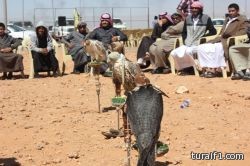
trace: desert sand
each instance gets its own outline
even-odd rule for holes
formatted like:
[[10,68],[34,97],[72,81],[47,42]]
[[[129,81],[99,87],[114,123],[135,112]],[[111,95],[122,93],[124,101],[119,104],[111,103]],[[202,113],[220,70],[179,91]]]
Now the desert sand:
[[[107,139],[100,132],[107,131],[111,128],[117,128],[117,111],[98,113],[97,97],[94,77],[87,74],[74,75],[70,74],[72,67],[72,62],[67,62],[66,75],[56,78],[43,76],[45,77],[37,79],[21,79],[0,81],[0,166],[40,166],[44,165],[53,166],[124,166],[126,159],[125,143],[122,137]],[[168,94],[169,98],[164,97],[164,113],[161,127],[160,140],[168,144],[170,149],[168,153],[156,159],[156,166],[178,165],[187,166],[203,165],[208,166],[247,166],[250,162],[250,87],[250,81],[233,81],[229,78],[216,78],[210,79],[191,76],[180,76],[169,74],[153,75],[147,71],[146,75],[152,83]],[[221,160],[191,160],[191,152],[200,153],[208,153],[214,151],[224,153],[243,153],[245,159],[241,161]],[[100,76],[101,88],[101,107],[110,106],[115,93],[111,78]],[[135,61],[137,48],[126,48],[126,56],[130,59]],[[136,165],[138,155],[137,151],[131,150],[131,166]],[[189,93],[179,94],[175,93],[176,88],[182,85],[189,89]],[[190,99],[190,106],[184,109],[180,109],[180,105],[184,99]],[[24,56],[25,74],[29,74],[29,58]]]

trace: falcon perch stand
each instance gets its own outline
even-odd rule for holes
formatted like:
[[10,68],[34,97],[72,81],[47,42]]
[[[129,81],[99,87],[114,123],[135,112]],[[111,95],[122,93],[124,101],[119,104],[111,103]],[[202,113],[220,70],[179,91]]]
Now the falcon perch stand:
[[98,100],[98,107],[99,113],[101,113],[100,102],[100,86],[101,86],[99,78],[100,72],[100,66],[104,63],[100,62],[91,62],[88,64],[91,68],[92,66],[94,70],[95,81],[96,89]]

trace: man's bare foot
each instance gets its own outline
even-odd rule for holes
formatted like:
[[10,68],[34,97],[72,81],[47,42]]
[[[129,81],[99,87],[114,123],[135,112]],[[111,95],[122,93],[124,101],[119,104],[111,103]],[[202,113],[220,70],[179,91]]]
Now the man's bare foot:
[[150,60],[150,53],[148,52],[146,52],[144,59],[146,61]]

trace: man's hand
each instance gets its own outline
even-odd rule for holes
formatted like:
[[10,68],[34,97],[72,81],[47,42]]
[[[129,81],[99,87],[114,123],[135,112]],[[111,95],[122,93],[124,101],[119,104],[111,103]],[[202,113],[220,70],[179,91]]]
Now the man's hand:
[[225,40],[226,39],[232,36],[229,34],[227,34],[223,33],[222,36]]
[[68,48],[70,48],[70,49],[74,47],[74,44],[69,43],[68,45],[67,43]]
[[121,36],[112,36],[112,42],[114,42],[119,41],[119,37]]
[[81,45],[84,46],[86,45],[84,40],[83,42],[82,40]]
[[47,55],[48,53],[48,52],[47,48],[42,48],[42,54],[43,54]]
[[161,27],[163,24],[162,20],[158,20],[158,23]]
[[8,53],[12,51],[12,48],[10,47],[6,47],[8,48],[4,48],[0,50],[0,52],[4,53]]

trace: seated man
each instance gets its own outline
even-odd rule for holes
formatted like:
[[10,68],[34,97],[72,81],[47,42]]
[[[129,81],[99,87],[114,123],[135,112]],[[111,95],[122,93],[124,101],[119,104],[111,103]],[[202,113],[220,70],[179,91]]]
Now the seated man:
[[229,56],[231,60],[233,67],[233,74],[231,78],[233,80],[237,80],[242,79],[246,81],[250,81],[250,44],[250,27],[248,27],[247,33],[249,40],[245,43],[244,43],[230,47],[229,52]]
[[[181,74],[186,74],[184,70],[183,69],[193,66],[195,66],[195,62],[194,61],[193,56],[197,51],[197,47],[199,43],[199,39],[204,36],[216,35],[216,29],[215,29],[210,17],[207,15],[203,14],[203,5],[200,1],[196,1],[192,3],[191,8],[192,15],[187,16],[185,20],[184,25],[182,36],[184,45],[181,46],[173,50],[170,54],[174,59],[175,63],[175,67],[178,71],[182,70]],[[209,31],[209,33],[205,32]]]
[[47,71],[48,72],[48,76],[50,76],[50,72],[51,70],[53,71],[53,75],[55,78],[58,74],[57,75],[58,66],[58,62],[55,56],[54,49],[53,51],[52,39],[48,33],[48,31],[46,27],[44,26],[43,22],[39,22],[36,27],[35,32],[31,37],[31,50],[34,66],[34,70],[35,74],[34,77],[37,78],[39,77],[39,72]]
[[217,68],[222,67],[226,67],[226,65],[225,58],[227,61],[229,56],[228,53],[227,38],[234,36],[242,35],[246,34],[247,23],[247,19],[239,14],[239,7],[237,4],[233,3],[228,6],[228,18],[226,18],[225,22],[222,28],[222,30],[219,36],[209,42],[209,44],[203,44],[199,46],[198,47],[197,53],[200,66],[203,68],[203,73],[201,76],[208,78],[216,77],[218,75],[217,72]]
[[71,55],[74,62],[74,66],[73,73],[75,74],[79,74],[82,72],[84,72],[84,68],[90,59],[87,55],[83,47],[83,43],[86,37],[87,33],[87,24],[84,22],[82,22],[77,25],[77,27],[78,31],[74,31],[65,37],[63,37],[61,41],[68,47],[68,53]]
[[140,66],[142,68],[146,68],[150,65],[149,56],[149,49],[151,45],[155,42],[157,38],[160,38],[162,33],[166,30],[167,30],[169,26],[173,25],[173,20],[172,20],[170,15],[169,15],[165,12],[164,12],[160,14],[159,17],[158,23],[154,26],[151,36],[144,36],[141,41],[140,45],[138,46],[137,55],[137,62]]
[[[23,56],[18,54],[13,53],[13,51],[12,50],[17,48],[21,43],[21,41],[17,39],[14,38],[6,33],[5,32],[5,25],[2,23],[0,23],[0,72],[3,72],[3,76],[2,78],[3,80],[8,79],[12,79],[13,77],[13,72],[17,72],[21,71],[22,77],[23,79],[24,77],[24,76],[23,69],[24,71],[23,62]],[[7,72],[9,72],[8,74],[7,76]]]
[[169,68],[169,63],[167,57],[172,50],[173,50],[176,39],[176,38],[180,37],[183,29],[184,21],[182,21],[182,17],[180,14],[176,13],[171,16],[171,17],[173,21],[174,25],[171,26],[165,31],[161,34],[161,38],[162,40],[157,41],[151,45],[149,50],[150,54],[150,59],[151,63],[154,67],[154,69],[152,72],[152,74],[158,74],[165,73],[171,70]]
[[[127,37],[123,32],[118,29],[113,27],[112,19],[110,15],[111,14],[105,13],[101,15],[100,22],[100,27],[97,28],[92,31],[87,37],[87,39],[91,39],[100,41],[106,49],[106,50],[110,52],[112,51],[116,51],[124,54],[124,44],[120,41],[127,41]],[[104,73],[108,67],[108,65],[104,64],[103,64],[101,68],[101,74],[105,74]]]
[[97,28],[92,31],[87,37],[87,39],[90,39],[97,40],[103,43],[104,47],[112,51],[113,49],[113,48],[117,48],[119,50],[114,50],[120,53],[124,53],[124,46],[122,42],[119,41],[127,41],[127,37],[123,32],[118,29],[113,27],[112,19],[110,15],[111,14],[105,13],[101,15],[100,21],[100,27]]

